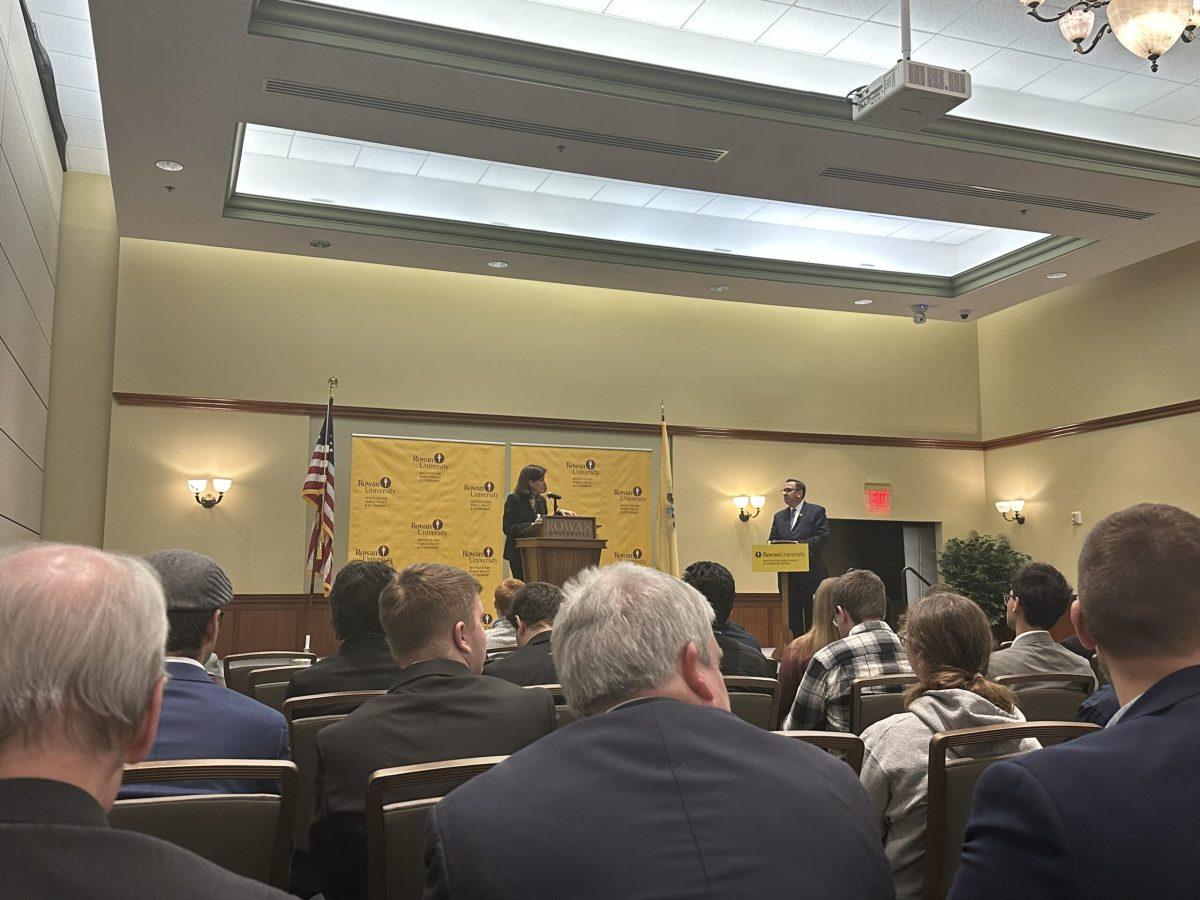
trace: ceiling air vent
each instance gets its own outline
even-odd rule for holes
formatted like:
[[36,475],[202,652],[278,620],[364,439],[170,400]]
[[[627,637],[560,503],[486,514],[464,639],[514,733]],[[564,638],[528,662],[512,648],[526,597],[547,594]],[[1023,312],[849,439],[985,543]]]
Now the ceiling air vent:
[[413,103],[329,87],[275,79],[266,79],[263,92],[329,102],[358,107],[547,137],[711,162],[718,162],[728,154],[728,150],[700,147],[677,143],[562,127],[465,111]]
[[909,188],[917,190],[945,193],[976,198],[1018,203],[1024,206],[1033,206],[1087,213],[1125,219],[1143,220],[1151,217],[1154,213],[1107,204],[1084,200],[1025,193],[990,187],[927,179],[906,177],[839,167],[829,166],[819,171],[818,176],[870,184]]

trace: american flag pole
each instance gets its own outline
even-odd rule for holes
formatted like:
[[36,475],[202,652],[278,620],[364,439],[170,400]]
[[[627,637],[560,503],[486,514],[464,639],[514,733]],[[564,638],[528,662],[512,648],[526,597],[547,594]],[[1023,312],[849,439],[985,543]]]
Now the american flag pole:
[[316,590],[316,575],[321,570],[323,591],[328,589],[332,567],[333,491],[333,401],[338,379],[331,377],[328,381],[329,393],[326,414],[309,467],[302,493],[315,507],[314,522],[307,549],[306,565],[310,573],[310,582],[304,612],[305,645],[307,650],[312,638],[309,627],[312,598]]

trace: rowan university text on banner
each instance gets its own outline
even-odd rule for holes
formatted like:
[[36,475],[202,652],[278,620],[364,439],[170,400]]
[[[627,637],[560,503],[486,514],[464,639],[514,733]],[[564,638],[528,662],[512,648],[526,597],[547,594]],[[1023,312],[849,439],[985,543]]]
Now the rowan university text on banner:
[[483,585],[483,607],[493,614],[493,591],[502,579],[502,521],[505,444],[353,435],[348,560],[382,561],[398,569],[415,562],[437,562],[465,569]]
[[601,557],[601,565],[623,561],[646,565],[651,563],[652,468],[651,451],[634,449],[585,448],[513,443],[510,449],[510,484],[515,484],[517,475],[526,464],[536,464],[546,468],[549,490],[562,496],[561,506],[581,516],[595,516],[598,528],[597,537],[608,541]]

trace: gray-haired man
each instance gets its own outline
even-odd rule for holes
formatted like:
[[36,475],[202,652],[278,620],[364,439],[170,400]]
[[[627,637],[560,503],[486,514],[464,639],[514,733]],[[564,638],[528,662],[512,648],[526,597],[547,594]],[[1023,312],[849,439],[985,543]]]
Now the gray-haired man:
[[[661,893],[676,896],[769,896],[799,882],[811,896],[893,897],[890,876],[865,795],[850,767],[811,746],[758,729],[731,715],[712,628],[713,610],[701,594],[669,575],[627,563],[586,571],[568,584],[551,639],[558,672],[571,706],[585,718],[528,746],[488,773],[453,791],[430,814],[427,832],[427,897],[501,898],[520,895],[603,898]],[[498,820],[510,834],[536,835],[537,854],[496,854],[492,850]]]
[[0,874],[0,897],[117,898],[172,897],[199,900],[215,897],[286,898],[286,894],[236,875],[168,843],[136,833],[110,829],[105,818],[120,785],[123,763],[137,762],[146,755],[155,738],[164,684],[162,652],[167,630],[163,593],[152,570],[140,561],[81,547],[44,544],[0,557]]

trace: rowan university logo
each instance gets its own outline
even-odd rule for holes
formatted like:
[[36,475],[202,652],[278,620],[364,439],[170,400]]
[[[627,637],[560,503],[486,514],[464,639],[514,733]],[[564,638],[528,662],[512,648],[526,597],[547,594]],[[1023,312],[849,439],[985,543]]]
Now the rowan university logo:
[[445,460],[445,456],[440,452],[436,452],[433,457],[434,462],[438,464],[442,464]]
[[642,488],[639,486],[635,486],[632,491],[634,497],[638,497],[642,496],[643,492]]
[[585,463],[585,467],[589,470],[594,470],[596,467],[596,463],[594,459],[588,458]]
[[488,481],[484,483],[484,488],[486,492],[490,493],[494,491],[495,487],[494,482]]
[[444,526],[443,520],[438,519],[434,519],[431,524],[432,528],[436,531],[440,531]]
[[483,554],[485,558],[492,558],[494,555],[494,549],[489,546],[483,549]]
[[639,547],[638,549],[634,549],[632,555],[635,560],[640,560],[643,556],[643,552]]
[[389,488],[392,484],[392,480],[387,476],[382,476],[379,480],[380,486],[384,488]]
[[377,550],[378,555],[382,558],[388,557],[390,553],[390,547],[385,544],[379,546]]

